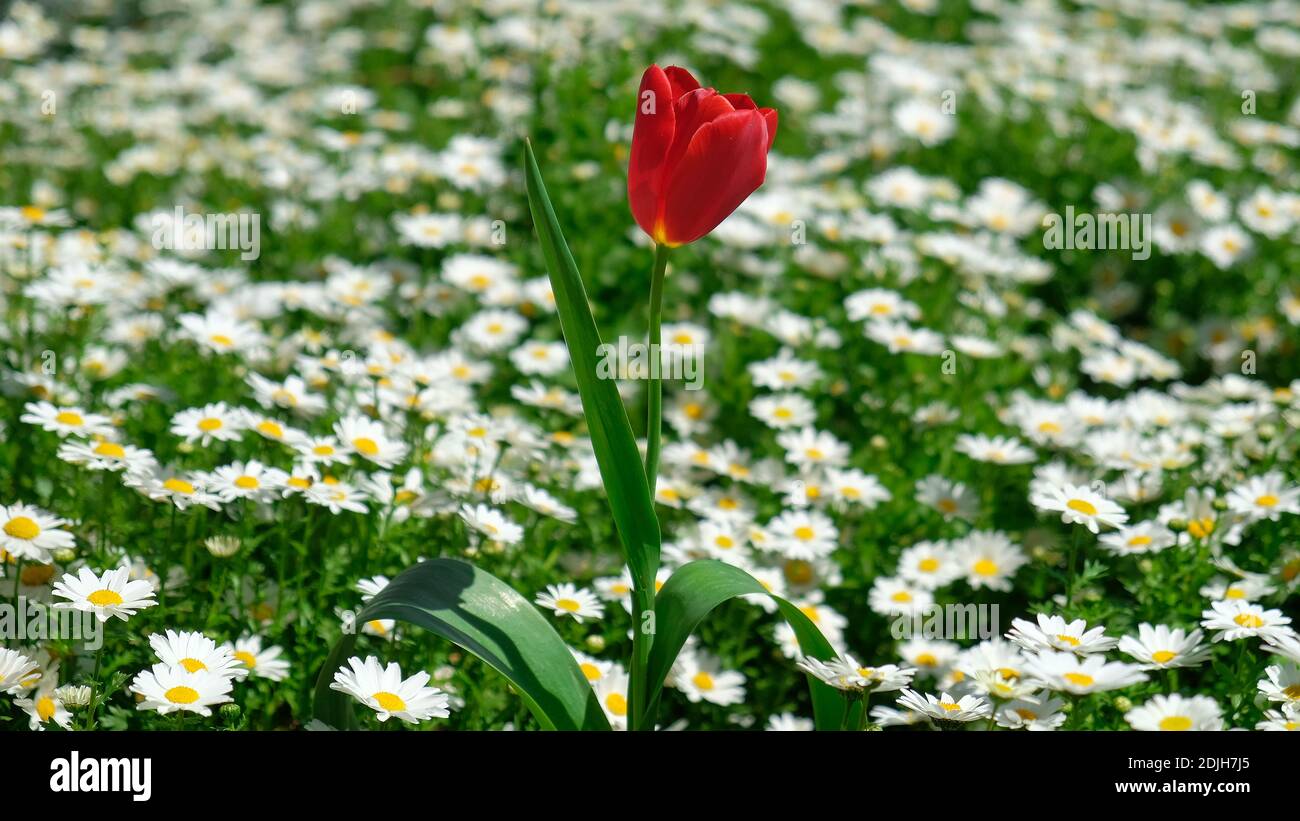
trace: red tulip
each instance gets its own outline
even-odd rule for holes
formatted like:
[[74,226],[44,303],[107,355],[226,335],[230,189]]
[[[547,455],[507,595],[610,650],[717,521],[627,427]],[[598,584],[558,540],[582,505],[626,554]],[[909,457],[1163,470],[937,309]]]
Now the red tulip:
[[649,66],[641,81],[632,145],[628,181],[629,203],[637,223],[656,243],[673,247],[692,242],[708,234],[764,182],[767,154],[776,135],[778,116],[773,108],[760,108],[745,94],[718,94],[713,88],[703,88],[685,68]]

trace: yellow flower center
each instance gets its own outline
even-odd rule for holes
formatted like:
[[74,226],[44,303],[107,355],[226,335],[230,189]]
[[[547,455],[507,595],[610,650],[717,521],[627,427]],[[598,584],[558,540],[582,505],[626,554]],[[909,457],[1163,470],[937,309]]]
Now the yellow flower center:
[[1257,615],[1249,613],[1242,613],[1234,617],[1233,621],[1240,626],[1251,629],[1257,629],[1263,627],[1265,623],[1261,617]]
[[808,541],[814,538],[815,534],[813,528],[806,526],[800,526],[794,530],[793,536],[803,541]]
[[379,448],[377,444],[373,439],[362,437],[353,440],[352,444],[357,451],[366,456],[373,456],[379,453]]
[[35,539],[41,532],[40,526],[31,518],[24,516],[18,516],[9,520],[3,527],[5,534],[16,539],[29,540]]
[[954,702],[940,702],[939,706],[947,712],[959,711],[961,708],[959,704]]
[[1091,687],[1095,682],[1094,678],[1086,674],[1077,672],[1070,672],[1064,674],[1063,678],[1067,681],[1079,687]]
[[384,710],[390,712],[399,712],[406,709],[406,704],[400,697],[392,693],[385,691],[380,691],[373,694],[372,697],[379,705]]
[[208,670],[207,665],[198,659],[188,658],[181,659],[179,663],[190,673],[194,673],[200,670]]
[[20,208],[20,212],[23,217],[30,222],[41,222],[45,217],[47,212],[42,208],[37,206],[27,205]]
[[236,650],[233,654],[235,658],[241,662],[247,667],[251,669],[256,667],[256,657],[251,653],[247,651],[240,651]]
[[695,674],[692,678],[692,682],[698,690],[706,691],[710,691],[714,689],[715,683],[711,675],[703,670]]
[[626,716],[628,708],[627,702],[624,696],[618,693],[611,693],[606,698],[606,705],[610,712],[618,716]]
[[177,493],[192,495],[196,490],[193,484],[187,481],[175,477],[167,479],[163,483],[163,487],[168,490]]
[[264,420],[256,428],[259,433],[274,438],[278,439],[283,437],[284,433],[282,426],[275,422],[270,420]]
[[1066,644],[1072,647],[1077,647],[1080,643],[1079,639],[1075,637],[1063,634],[1057,634],[1056,639],[1060,642]]
[[582,608],[579,602],[575,600],[566,598],[563,598],[556,601],[556,607],[567,612],[574,613],[578,612]]
[[1158,725],[1161,731],[1185,731],[1191,729],[1193,722],[1189,717],[1183,716],[1168,716],[1160,721]]
[[1128,544],[1129,547],[1143,547],[1151,544],[1153,540],[1150,536],[1142,535],[1137,535],[1129,539]]
[[209,417],[200,420],[197,424],[198,429],[205,432],[210,432],[221,428],[224,425],[221,419],[213,417]]
[[192,688],[185,686],[178,686],[170,688],[164,695],[166,699],[173,704],[191,704],[196,702],[199,698],[199,693]]
[[56,704],[53,698],[47,696],[43,696],[36,700],[35,708],[38,717],[41,722],[47,721],[54,716],[56,709]]
[[218,346],[225,347],[234,347],[234,341],[228,336],[221,334],[214,334],[209,337],[209,339],[212,343]]
[[911,602],[913,598],[912,594],[904,590],[896,592],[890,597],[893,602],[903,603]]
[[601,674],[599,668],[590,663],[581,663],[580,668],[587,680],[593,682],[597,681],[601,678]]
[[1079,499],[1072,499],[1067,502],[1067,508],[1088,516],[1093,516],[1097,514],[1097,508],[1092,504],[1085,500]]
[[69,426],[78,427],[84,424],[84,418],[78,413],[70,411],[61,411],[55,417],[55,421],[61,424]]
[[996,575],[999,571],[998,565],[993,561],[989,559],[981,559],[974,564],[973,569],[976,574],[980,576],[988,577]]
[[233,484],[237,487],[246,490],[255,489],[259,487],[259,481],[254,477],[247,475],[242,475],[234,480]]
[[122,597],[118,592],[107,589],[101,589],[90,594],[86,599],[93,605],[102,607],[109,606],[121,605],[124,601]]
[[1283,693],[1291,700],[1300,700],[1300,684],[1294,684],[1283,689]]
[[1257,506],[1269,508],[1276,506],[1278,504],[1279,500],[1277,496],[1270,494],[1266,494],[1258,497],[1255,501]]
[[940,563],[937,559],[931,557],[927,557],[918,562],[917,566],[920,571],[928,573],[934,572],[938,570]]
[[94,448],[93,453],[100,456],[118,459],[124,458],[125,454],[124,448],[120,445],[110,442],[101,442]]
[[1177,657],[1177,653],[1169,650],[1161,650],[1153,653],[1151,657],[1153,661],[1159,664],[1165,664]]
[[938,661],[937,657],[929,653],[922,653],[915,658],[914,662],[917,666],[930,667],[937,665]]

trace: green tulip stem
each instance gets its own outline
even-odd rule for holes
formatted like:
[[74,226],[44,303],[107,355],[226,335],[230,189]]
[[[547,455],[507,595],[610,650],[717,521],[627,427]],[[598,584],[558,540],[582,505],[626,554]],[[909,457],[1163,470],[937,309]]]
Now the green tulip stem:
[[650,293],[649,328],[650,369],[647,400],[647,448],[645,460],[645,471],[652,499],[656,494],[657,471],[660,453],[662,408],[661,353],[659,349],[661,341],[662,299],[664,282],[670,247],[664,244],[656,246]]

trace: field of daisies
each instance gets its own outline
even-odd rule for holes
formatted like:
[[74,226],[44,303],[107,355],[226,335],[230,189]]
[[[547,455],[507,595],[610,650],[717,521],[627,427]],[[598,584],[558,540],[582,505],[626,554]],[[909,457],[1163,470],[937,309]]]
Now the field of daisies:
[[[550,728],[950,731],[1300,729],[1300,358],[1300,3],[1186,3],[1173,0],[681,0],[403,0],[18,2],[0,23],[0,728],[18,731]],[[677,126],[734,124],[734,139],[707,159],[663,141],[664,162],[697,163],[653,199],[643,170],[656,139],[655,89]],[[653,381],[628,367],[591,382],[585,304],[602,340],[629,347],[660,338],[698,370]],[[1134,215],[1126,245],[1051,241],[1043,226],[1063,215]],[[717,190],[757,175],[732,203]]]

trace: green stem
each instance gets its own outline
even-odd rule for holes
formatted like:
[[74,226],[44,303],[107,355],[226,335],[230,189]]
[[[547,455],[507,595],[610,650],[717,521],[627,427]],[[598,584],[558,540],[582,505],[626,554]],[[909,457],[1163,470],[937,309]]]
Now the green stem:
[[96,717],[100,704],[104,699],[103,687],[100,678],[100,672],[103,653],[103,649],[96,651],[94,670],[92,674],[92,695],[86,720],[83,726],[83,730],[93,730],[96,725]]
[[653,592],[646,596],[646,591],[634,589],[633,594],[634,603],[633,650],[630,667],[629,688],[629,730],[654,730],[654,716],[647,713],[647,674],[648,660],[653,634],[647,631],[648,626],[643,614],[653,613]]
[[670,248],[666,245],[658,245],[655,250],[654,267],[651,282],[649,320],[650,373],[647,394],[647,449],[645,463],[645,470],[652,500],[655,496],[660,448],[662,405],[661,355],[659,348],[661,341],[662,300],[664,281]]

